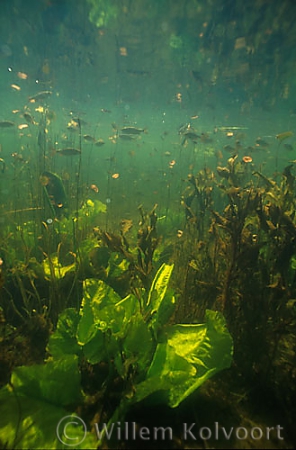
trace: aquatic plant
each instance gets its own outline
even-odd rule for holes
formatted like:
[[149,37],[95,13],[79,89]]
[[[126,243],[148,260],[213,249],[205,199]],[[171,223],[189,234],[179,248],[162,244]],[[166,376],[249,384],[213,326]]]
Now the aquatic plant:
[[97,28],[106,27],[112,19],[114,19],[118,16],[119,12],[119,8],[116,3],[104,0],[87,0],[91,7],[89,14],[89,18],[90,22],[94,24]]
[[[291,301],[295,296],[296,281],[294,268],[294,257],[296,250],[295,198],[294,193],[295,177],[292,165],[285,167],[279,182],[265,176],[260,172],[254,172],[248,176],[245,167],[232,156],[226,168],[227,175],[221,183],[213,180],[211,198],[215,199],[219,198],[219,211],[216,202],[210,206],[210,216],[208,209],[203,234],[198,225],[200,214],[200,205],[196,202],[197,194],[192,189],[192,179],[189,180],[188,196],[184,196],[184,204],[187,223],[176,258],[179,272],[177,277],[184,280],[180,288],[180,299],[177,312],[178,320],[184,321],[203,320],[206,309],[211,308],[223,311],[236,345],[242,351],[236,354],[235,359],[246,380],[253,385],[257,383],[265,389],[275,389],[275,374],[279,375],[279,368],[287,356],[286,347],[289,333],[295,336],[295,319],[290,306]],[[291,365],[291,355],[285,364]],[[291,403],[288,392],[286,402]],[[287,378],[291,381],[291,375],[286,374]],[[281,357],[283,350],[286,357]]]
[[[157,219],[156,211],[157,205],[155,205],[149,213],[145,212],[142,206],[138,208],[141,215],[140,227],[137,233],[137,243],[133,248],[127,239],[126,234],[132,226],[132,222],[125,221],[121,221],[121,226],[120,235],[101,230],[98,226],[93,229],[100,243],[101,247],[106,246],[113,255],[110,259],[106,273],[105,281],[110,284],[113,288],[123,296],[127,294],[128,290],[136,289],[143,286],[147,289],[150,285],[154,267],[153,265],[155,252],[160,242],[156,229]],[[126,275],[126,279],[119,279],[123,276]],[[123,281],[123,286],[121,286],[121,281]],[[124,293],[123,289],[127,290]]]
[[[168,286],[174,266],[163,264],[159,269],[148,290],[142,290],[140,299],[131,293],[122,300],[115,291],[100,280],[88,279],[84,281],[82,305],[80,311],[70,308],[60,314],[56,330],[50,338],[48,345],[49,356],[45,364],[14,369],[10,383],[0,391],[1,405],[0,429],[2,441],[10,447],[35,448],[60,448],[60,443],[56,435],[56,427],[60,420],[69,413],[74,418],[78,411],[91,411],[95,404],[97,413],[94,421],[108,424],[97,442],[92,433],[86,433],[86,439],[78,448],[95,448],[106,439],[106,433],[113,423],[123,420],[128,411],[136,404],[148,398],[150,403],[165,403],[174,409],[203,383],[219,371],[230,366],[232,354],[232,339],[225,327],[223,316],[219,312],[207,311],[205,324],[170,324],[176,301],[173,292]],[[86,380],[96,367],[100,369],[100,375],[90,391]],[[79,430],[75,436],[78,442],[83,435],[83,430]],[[69,434],[75,433],[70,425]],[[41,408],[43,414],[37,414]]]

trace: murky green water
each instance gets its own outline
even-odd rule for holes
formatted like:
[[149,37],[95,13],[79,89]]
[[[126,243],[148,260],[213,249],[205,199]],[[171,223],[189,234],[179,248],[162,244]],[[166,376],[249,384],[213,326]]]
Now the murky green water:
[[[295,440],[293,405],[295,401],[295,302],[296,295],[295,140],[295,7],[292,1],[153,0],[32,0],[2,0],[0,19],[0,271],[1,444],[2,448],[95,448],[104,444],[108,448],[205,448],[255,448],[292,448]],[[62,428],[64,417],[74,414],[80,424]],[[169,427],[166,432],[155,431],[155,427]]]

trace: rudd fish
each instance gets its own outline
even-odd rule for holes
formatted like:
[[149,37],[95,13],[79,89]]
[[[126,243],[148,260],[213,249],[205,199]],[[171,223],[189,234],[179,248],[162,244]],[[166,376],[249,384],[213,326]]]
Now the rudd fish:
[[29,98],[29,102],[34,103],[38,101],[44,100],[45,99],[52,95],[52,92],[50,91],[42,91],[30,97]]
[[183,136],[182,143],[183,146],[187,141],[188,139],[196,143],[198,138],[200,138],[200,136],[196,131],[191,125],[190,123],[188,124],[182,125],[179,129],[178,133]]
[[226,132],[234,130],[234,131],[239,130],[247,130],[248,128],[249,127],[237,126],[221,126],[223,127],[218,127],[216,128],[220,131],[224,131]]
[[86,134],[84,135],[83,136],[84,140],[86,140],[88,142],[96,142],[96,140],[93,136]]
[[134,134],[129,134],[125,133],[127,134],[119,134],[118,136],[119,138],[127,141],[131,141],[137,139],[137,136]]
[[30,113],[26,112],[24,112],[23,115],[26,121],[30,124],[36,124],[34,120],[34,119]]
[[96,141],[95,144],[95,145],[99,147],[104,145],[105,143],[103,139],[100,139]]
[[283,132],[279,134],[276,135],[276,140],[277,138],[280,142],[288,138],[289,137],[293,136],[293,132],[291,131],[286,131],[288,132]]
[[69,148],[65,148],[58,150],[57,151],[58,154],[66,156],[75,156],[81,154],[81,151],[79,149],[70,147]]
[[194,141],[198,139],[199,137],[200,139],[200,135],[199,135],[194,131],[191,129],[186,130],[184,133],[182,133],[185,138],[187,139],[187,138],[192,140]]
[[126,126],[128,127],[124,127],[120,130],[122,134],[134,135],[138,135],[145,132],[145,129],[134,127],[130,126],[132,127]]
[[7,120],[2,120],[4,121],[0,121],[0,128],[7,128],[15,126],[15,123],[11,121]]

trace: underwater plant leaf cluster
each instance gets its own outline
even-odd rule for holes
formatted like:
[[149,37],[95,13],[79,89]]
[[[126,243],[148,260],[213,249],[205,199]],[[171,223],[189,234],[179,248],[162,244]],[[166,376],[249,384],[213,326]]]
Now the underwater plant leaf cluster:
[[113,2],[102,0],[87,0],[91,7],[89,14],[89,18],[90,22],[94,24],[98,28],[106,26],[111,20],[116,18],[119,13],[119,8],[116,2],[112,1]]
[[[10,384],[2,388],[0,392],[1,406],[1,415],[0,422],[2,442],[9,448],[65,448],[57,435],[57,426],[60,420],[69,414],[68,406],[76,405],[83,399],[80,384],[80,375],[78,365],[78,358],[74,355],[69,355],[57,360],[49,361],[44,365],[36,365],[20,367],[15,370],[12,376]],[[84,436],[84,431],[69,423],[68,436],[74,436],[79,442]],[[78,444],[76,448],[96,448],[97,443],[92,435],[88,433],[83,442],[83,447]]]
[[[1,395],[3,402],[0,407],[1,417],[0,423],[1,433],[10,445],[17,441],[23,449],[25,444],[31,448],[36,448],[43,442],[50,448],[60,448],[55,436],[55,428],[60,419],[70,410],[72,415],[79,404],[87,405],[89,395],[84,391],[81,376],[81,367],[86,364],[90,367],[102,364],[108,366],[108,372],[98,383],[96,388],[103,398],[112,392],[114,380],[120,378],[122,385],[112,409],[103,404],[108,423],[123,419],[132,406],[146,399],[155,403],[165,403],[174,409],[205,381],[219,371],[231,365],[233,346],[232,339],[225,326],[224,319],[220,312],[207,311],[205,324],[180,325],[171,325],[167,320],[174,296],[173,290],[167,290],[174,265],[163,264],[155,275],[148,293],[143,289],[141,300],[131,293],[122,300],[113,289],[101,280],[93,279],[85,279],[83,289],[83,300],[79,312],[73,308],[67,308],[60,314],[56,329],[49,339],[48,348],[49,356],[43,365],[37,365],[18,367],[13,372],[10,383],[2,388]],[[11,415],[10,406],[12,402],[19,415],[19,427]],[[88,432],[84,448],[93,448],[92,434]],[[167,317],[164,324],[160,318],[161,305],[165,305],[162,315]],[[36,411],[41,409],[44,419],[35,417]],[[25,432],[25,423],[35,431],[31,433]],[[49,413],[51,420],[47,421],[47,416],[44,411]],[[21,407],[26,400],[26,408]]]
[[158,344],[151,364],[147,373],[147,377],[145,381],[139,385],[136,395],[138,401],[149,395],[154,391],[167,391],[168,395],[168,405],[175,408],[208,379],[220,370],[230,366],[232,359],[232,340],[225,326],[223,317],[220,313],[208,310],[206,314],[206,324],[193,324],[189,325],[183,324],[173,325],[166,330],[165,341]]

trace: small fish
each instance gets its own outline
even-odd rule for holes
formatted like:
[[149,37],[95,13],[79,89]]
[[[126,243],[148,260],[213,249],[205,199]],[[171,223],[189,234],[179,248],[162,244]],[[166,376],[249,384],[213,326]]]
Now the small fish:
[[89,124],[84,120],[78,117],[72,117],[71,121],[69,121],[77,126],[85,126]]
[[259,146],[263,148],[265,148],[269,147],[269,144],[260,137],[258,137],[255,142],[255,143],[257,147]]
[[130,140],[128,141],[134,140],[138,137],[137,136],[133,134],[119,134],[118,137],[124,140]]
[[27,124],[22,124],[18,125],[18,129],[21,130],[25,129],[29,127],[30,126],[26,123]]
[[179,127],[178,132],[178,134],[182,134],[187,130],[190,128],[190,124],[189,124],[185,123],[187,124],[183,124]]
[[11,88],[17,91],[20,91],[21,89],[21,87],[15,84],[11,84]]
[[183,134],[184,137],[189,139],[193,140],[193,141],[198,139],[201,136],[199,135],[194,131],[190,129],[186,131]]
[[90,189],[94,191],[96,193],[100,192],[99,191],[99,190],[96,184],[91,184],[90,187]]
[[28,76],[26,73],[22,72],[17,72],[18,79],[19,78],[23,80],[25,80],[29,77]]
[[86,140],[88,142],[94,142],[92,143],[96,142],[96,140],[93,136],[86,134],[84,135],[83,136],[84,140]]
[[35,124],[35,123],[34,119],[30,113],[26,112],[24,112],[23,115],[26,121],[30,124]]
[[7,128],[15,126],[15,123],[11,121],[7,120],[2,120],[4,121],[0,121],[0,128]]
[[52,92],[50,91],[42,91],[30,97],[29,98],[29,102],[33,103],[39,101],[43,100],[47,98],[52,95]]
[[67,125],[67,130],[71,132],[75,132],[79,131],[79,128],[75,125],[69,125],[68,127]]
[[226,132],[234,130],[247,130],[248,128],[248,127],[232,126],[221,126],[223,127],[218,127],[218,130],[221,131],[226,131]]
[[227,151],[228,152],[235,153],[235,148],[228,144],[229,145],[225,145],[223,148],[223,150]]
[[198,138],[200,138],[200,135],[198,135],[194,128],[189,124],[187,124],[179,128],[179,135],[180,133],[183,137],[181,145],[183,145],[181,146],[187,145],[188,139],[192,141],[193,143],[197,143]]
[[75,156],[81,154],[81,152],[80,150],[75,148],[69,147],[70,148],[66,148],[58,150],[57,153],[66,156]]
[[105,143],[103,139],[100,139],[96,141],[95,144],[96,146],[100,147],[104,145]]
[[283,145],[285,149],[285,150],[289,151],[293,151],[294,149],[292,145],[290,144],[285,144]]
[[103,108],[102,107],[100,111],[103,113],[110,113],[113,111]]
[[288,132],[283,132],[279,134],[276,135],[276,139],[277,139],[281,142],[289,137],[293,136],[293,132],[291,131],[286,131]]
[[131,126],[131,127],[128,126],[126,127],[121,128],[121,132],[124,134],[134,135],[138,135],[145,132],[145,129],[134,127]]

